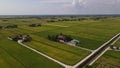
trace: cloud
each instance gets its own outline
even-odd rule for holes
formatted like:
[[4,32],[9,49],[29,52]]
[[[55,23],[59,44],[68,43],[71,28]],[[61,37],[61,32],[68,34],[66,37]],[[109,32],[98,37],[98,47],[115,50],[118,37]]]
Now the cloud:
[[24,14],[30,13],[28,14],[113,14],[117,13],[115,14],[120,14],[120,0],[10,0],[12,1],[8,0],[1,0],[0,3],[0,14],[15,14],[13,13],[18,14],[16,13],[21,14],[25,13]]

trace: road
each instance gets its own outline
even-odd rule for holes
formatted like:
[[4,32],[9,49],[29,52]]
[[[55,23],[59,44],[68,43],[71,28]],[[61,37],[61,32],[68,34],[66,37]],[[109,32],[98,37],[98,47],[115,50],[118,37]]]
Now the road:
[[75,68],[83,68],[87,66],[87,65],[91,65],[101,56],[106,52],[111,44],[115,43],[116,39],[117,41],[119,37],[120,39],[120,33],[119,33],[116,35],[111,39],[105,43],[100,47],[93,52],[84,59],[72,67]]
[[[37,53],[55,62],[61,65],[66,68],[83,68],[88,65],[91,65],[100,57],[108,50],[109,50],[109,46],[115,43],[120,37],[120,33],[119,33],[116,35],[108,41],[105,43],[100,47],[94,51],[89,55],[81,61],[76,64],[73,66],[67,65],[61,62],[46,55],[38,51],[37,50],[30,47],[24,44],[20,41],[18,41],[18,45],[19,44]],[[11,40],[13,39],[9,38],[7,38]]]

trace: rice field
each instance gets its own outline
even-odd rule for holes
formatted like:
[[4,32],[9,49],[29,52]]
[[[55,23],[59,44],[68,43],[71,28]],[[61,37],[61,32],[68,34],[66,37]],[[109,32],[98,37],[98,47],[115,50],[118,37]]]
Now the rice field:
[[120,46],[120,38],[114,45],[116,46]]
[[102,57],[99,58],[101,59],[99,59],[94,63],[92,67],[95,68],[119,68],[120,66],[120,53],[115,51],[110,51],[106,52]]
[[[81,42],[77,46],[89,49],[94,50],[101,46],[101,45],[107,41],[115,35],[120,32],[120,19],[119,17],[117,18],[108,18],[104,20],[92,20],[74,21],[59,22],[51,23],[46,23],[45,20],[37,19],[36,18],[30,19],[17,19],[9,20],[6,22],[2,21],[1,19],[0,24],[1,25],[8,25],[17,24],[18,26],[18,28],[10,29],[0,29],[0,36],[1,34],[0,41],[0,49],[2,53],[0,58],[1,59],[0,66],[3,67],[8,66],[8,68],[12,68],[15,66],[18,68],[37,68],[41,67],[46,68],[50,67],[53,68],[61,68],[62,66],[52,61],[47,59],[42,56],[35,53],[30,50],[18,45],[17,43],[9,40],[6,38],[9,36],[13,37],[19,34],[26,34],[31,36],[32,38],[32,42],[27,43],[23,43],[47,55],[65,64],[69,65],[73,65],[77,63],[83,59],[88,55],[90,54],[90,52],[82,49],[77,48],[60,43],[49,40],[47,39],[48,35],[55,35],[61,33],[66,34],[64,35],[69,35],[73,38],[78,40]],[[32,23],[42,23],[42,26],[40,27],[29,27],[28,25]],[[10,58],[10,59],[10,61],[8,64],[7,62],[9,59],[5,60],[4,59],[6,58]],[[16,65],[11,64],[13,63],[16,63]],[[1,57],[5,55],[7,56],[5,57]]]

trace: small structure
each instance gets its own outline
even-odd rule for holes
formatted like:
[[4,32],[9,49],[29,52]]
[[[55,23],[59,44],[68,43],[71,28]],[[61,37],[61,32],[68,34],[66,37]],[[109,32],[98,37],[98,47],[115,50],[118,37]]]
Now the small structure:
[[74,39],[70,41],[70,43],[76,45],[80,43],[80,41],[75,39]]
[[28,35],[17,35],[16,37],[12,38],[13,40],[17,42],[18,41],[25,42],[29,42],[33,39]]
[[111,46],[111,49],[116,50],[120,50],[120,47],[118,46]]
[[112,50],[113,48],[114,50],[118,48],[116,46],[112,46]]
[[67,38],[63,35],[58,35],[57,40],[61,40],[65,41],[66,39]]
[[75,39],[71,38],[71,36],[67,35],[63,35],[62,33],[55,36],[52,36],[48,35],[48,39],[54,41],[59,42],[64,44],[71,45],[73,46],[74,44],[74,46],[80,43],[80,41]]

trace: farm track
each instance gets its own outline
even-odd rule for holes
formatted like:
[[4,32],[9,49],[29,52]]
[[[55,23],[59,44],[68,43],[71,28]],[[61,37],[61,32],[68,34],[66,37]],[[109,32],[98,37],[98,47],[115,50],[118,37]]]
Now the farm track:
[[87,66],[87,65],[91,65],[101,56],[108,50],[110,45],[115,43],[116,39],[117,41],[119,37],[120,39],[120,33],[116,35],[111,39],[100,47],[88,56],[84,59],[74,66],[72,67],[75,68],[83,68]]
[[89,49],[78,46],[72,46],[83,50],[85,50],[90,52],[94,52],[94,50]]

